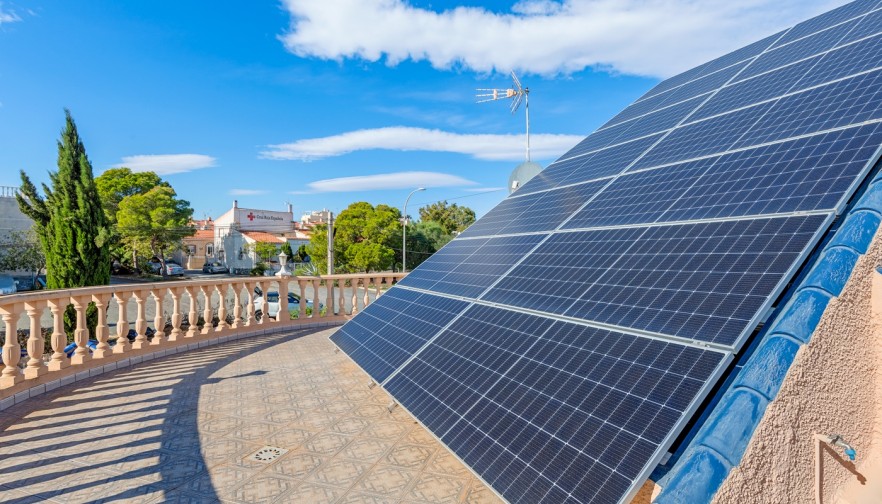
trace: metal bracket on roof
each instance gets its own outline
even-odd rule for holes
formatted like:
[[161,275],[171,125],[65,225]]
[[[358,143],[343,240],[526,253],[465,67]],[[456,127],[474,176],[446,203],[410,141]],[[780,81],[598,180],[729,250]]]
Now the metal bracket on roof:
[[367,385],[370,390],[376,386],[376,382],[372,380]]
[[394,401],[392,401],[388,406],[387,404],[387,409],[389,413],[393,413],[392,412],[398,405],[398,403]]

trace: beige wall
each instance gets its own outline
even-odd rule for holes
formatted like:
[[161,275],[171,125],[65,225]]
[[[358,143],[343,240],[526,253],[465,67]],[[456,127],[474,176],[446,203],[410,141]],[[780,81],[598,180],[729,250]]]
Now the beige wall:
[[840,297],[831,301],[811,341],[799,351],[776,399],[769,406],[749,445],[740,465],[733,470],[712,501],[717,504],[784,503],[814,503],[814,434],[840,434],[857,449],[857,463],[848,462],[840,450],[823,453],[824,473],[824,502],[882,502],[882,494],[876,493],[873,500],[861,501],[850,487],[855,486],[859,493],[876,488],[882,475],[878,464],[882,443],[879,414],[882,407],[880,370],[882,363],[879,319],[873,313],[873,303],[880,303],[882,284],[875,269],[882,257],[882,237],[877,233],[870,250],[861,258]]

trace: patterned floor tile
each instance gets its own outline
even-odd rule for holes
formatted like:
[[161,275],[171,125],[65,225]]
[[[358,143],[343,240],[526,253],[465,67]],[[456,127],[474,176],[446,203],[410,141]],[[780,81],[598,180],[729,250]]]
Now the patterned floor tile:
[[317,483],[345,488],[349,487],[354,482],[372,466],[367,462],[335,458],[325,462],[312,473],[310,477],[312,481]]
[[393,442],[389,440],[383,440],[371,438],[360,438],[347,445],[341,453],[345,457],[350,459],[367,460],[378,460],[393,446]]
[[296,481],[267,474],[263,474],[251,479],[233,491],[232,495],[236,500],[247,503],[267,503],[272,502],[284,494],[293,489],[297,485]]
[[[385,409],[392,399],[380,388],[367,389],[368,377],[342,354],[334,353],[329,331],[265,336],[211,347],[148,362],[64,387],[0,413],[0,451],[15,451],[3,459],[0,486],[0,502],[127,502],[317,503],[326,502],[383,504],[455,502],[457,497],[476,503],[499,501],[401,408]],[[246,459],[264,445],[279,446],[290,451],[268,464]]]
[[303,444],[304,449],[314,453],[326,455],[334,455],[344,448],[352,439],[346,436],[330,432],[326,432],[312,437]]
[[384,458],[383,462],[387,464],[392,465],[410,468],[418,468],[423,466],[433,454],[435,449],[419,445],[398,445]]
[[277,474],[288,477],[297,479],[301,479],[305,478],[323,463],[326,459],[311,453],[288,453],[277,461],[271,465],[271,471]]
[[464,497],[469,483],[467,479],[455,478],[437,475],[429,473],[425,473],[419,477],[417,482],[405,497],[405,500],[425,502],[436,504],[456,504]]
[[357,491],[388,496],[396,496],[401,497],[412,481],[417,473],[399,467],[379,466],[374,468],[367,474],[356,484],[355,489]]
[[312,483],[303,483],[287,494],[279,502],[299,503],[322,504],[330,504],[336,502],[345,492],[345,490],[337,487],[332,487],[320,485]]

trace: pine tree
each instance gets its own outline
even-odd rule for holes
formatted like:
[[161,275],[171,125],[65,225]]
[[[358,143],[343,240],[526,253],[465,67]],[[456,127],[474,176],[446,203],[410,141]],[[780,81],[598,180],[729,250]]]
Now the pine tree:
[[20,210],[34,220],[36,230],[46,257],[47,287],[51,289],[101,285],[108,285],[110,278],[110,255],[107,241],[110,236],[109,227],[94,180],[91,166],[69,110],[65,109],[66,124],[58,144],[58,171],[50,174],[51,186],[41,185],[46,198],[39,196],[36,188],[24,171],[21,172],[22,187],[17,197]]

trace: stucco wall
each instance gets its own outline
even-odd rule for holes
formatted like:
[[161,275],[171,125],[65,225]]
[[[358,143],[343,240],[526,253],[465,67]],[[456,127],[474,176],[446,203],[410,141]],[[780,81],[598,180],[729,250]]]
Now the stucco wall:
[[856,464],[849,463],[840,452],[824,451],[824,502],[842,502],[841,493],[853,482],[860,487],[873,487],[880,476],[873,470],[882,447],[878,414],[882,405],[879,370],[882,365],[879,320],[873,316],[872,295],[876,267],[882,258],[882,236],[878,231],[866,255],[861,257],[840,296],[831,301],[809,343],[801,348],[776,398],[768,407],[748,446],[740,465],[735,467],[714,497],[713,503],[814,503],[814,433],[839,433],[858,450]]

